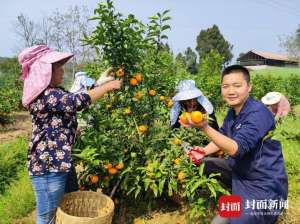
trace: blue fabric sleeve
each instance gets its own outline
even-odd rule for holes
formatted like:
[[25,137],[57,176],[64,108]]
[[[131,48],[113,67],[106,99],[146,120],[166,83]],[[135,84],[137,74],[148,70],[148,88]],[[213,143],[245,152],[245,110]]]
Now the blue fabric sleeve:
[[235,131],[235,135],[231,138],[236,141],[238,146],[238,149],[235,155],[231,156],[234,158],[238,158],[238,159],[243,157],[252,150],[256,148],[261,141],[264,136],[273,128],[275,124],[273,116],[266,110],[259,108],[262,110],[253,111],[247,115],[247,116],[241,124],[241,128]]
[[82,92],[78,93],[70,93],[58,90],[52,89],[54,90],[49,91],[49,94],[45,96],[45,109],[46,111],[57,112],[62,111],[60,112],[76,113],[76,111],[79,111],[86,108],[91,104],[91,100],[90,96],[86,93]]

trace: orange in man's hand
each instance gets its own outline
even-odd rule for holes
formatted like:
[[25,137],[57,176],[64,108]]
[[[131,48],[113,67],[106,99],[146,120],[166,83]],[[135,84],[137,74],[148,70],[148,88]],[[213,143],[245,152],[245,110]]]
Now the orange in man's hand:
[[184,112],[181,116],[180,114],[179,120],[180,118],[181,123],[186,124],[190,123],[189,122],[189,117],[191,116],[189,112]]
[[193,123],[199,123],[203,121],[203,114],[199,111],[195,111],[191,112],[191,119]]

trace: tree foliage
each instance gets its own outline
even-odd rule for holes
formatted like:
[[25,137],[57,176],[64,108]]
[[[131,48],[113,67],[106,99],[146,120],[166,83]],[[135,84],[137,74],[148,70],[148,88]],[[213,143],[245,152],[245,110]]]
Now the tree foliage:
[[197,56],[195,52],[189,47],[188,47],[184,53],[185,63],[187,71],[191,73],[192,74],[196,74],[197,72]]
[[92,25],[88,22],[89,18],[89,12],[86,6],[73,6],[63,13],[57,9],[49,16],[44,16],[40,22],[35,22],[29,17],[21,13],[17,18],[15,26],[15,31],[19,38],[19,42],[16,50],[19,52],[26,47],[32,46],[36,44],[45,44],[56,50],[72,52],[75,56],[72,60],[73,64],[80,64],[84,62],[89,61],[92,59],[94,52],[88,46],[83,46],[82,41],[84,35],[89,35],[91,31]]
[[289,36],[287,36],[284,40],[283,38],[279,41],[281,41],[281,47],[283,47],[292,58],[296,58],[296,59],[300,60],[300,25],[298,25],[298,27],[295,33]]
[[225,40],[225,39],[221,33],[217,25],[213,25],[212,27],[205,30],[201,30],[198,36],[197,37],[197,45],[196,50],[198,53],[200,58],[200,62],[211,50],[214,50],[223,57],[223,61],[222,64],[225,65],[229,63],[233,57],[233,55],[231,51],[233,47],[229,42]]

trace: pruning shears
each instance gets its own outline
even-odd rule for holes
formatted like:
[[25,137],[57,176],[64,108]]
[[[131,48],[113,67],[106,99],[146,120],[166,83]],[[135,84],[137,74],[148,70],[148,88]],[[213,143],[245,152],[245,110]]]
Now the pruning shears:
[[193,148],[188,142],[182,141],[181,145],[184,150],[186,153],[191,152],[189,151],[193,149]]
[[205,154],[205,153],[202,148],[201,148],[198,146],[192,147],[188,142],[184,142],[184,140],[181,145],[184,150],[188,155],[192,161],[196,166],[200,165],[200,164],[202,160],[200,159],[198,159],[190,152],[194,151],[200,154],[206,155]]

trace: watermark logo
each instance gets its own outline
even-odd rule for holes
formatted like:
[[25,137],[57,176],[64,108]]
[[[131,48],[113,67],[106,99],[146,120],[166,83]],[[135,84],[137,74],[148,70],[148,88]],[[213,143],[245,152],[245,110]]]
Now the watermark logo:
[[218,202],[219,210],[219,215],[222,217],[240,217],[242,209],[242,201],[240,196],[236,195],[230,195],[228,196],[224,195],[220,197]]
[[284,209],[288,209],[288,200],[282,200],[284,199],[277,200],[269,199],[259,200],[251,199],[253,200],[248,200],[248,199],[243,202],[240,196],[238,195],[224,195],[219,198],[218,204],[219,208],[219,214],[221,217],[232,218],[236,218],[240,217],[242,212],[246,215],[278,215],[282,214],[282,210]]

